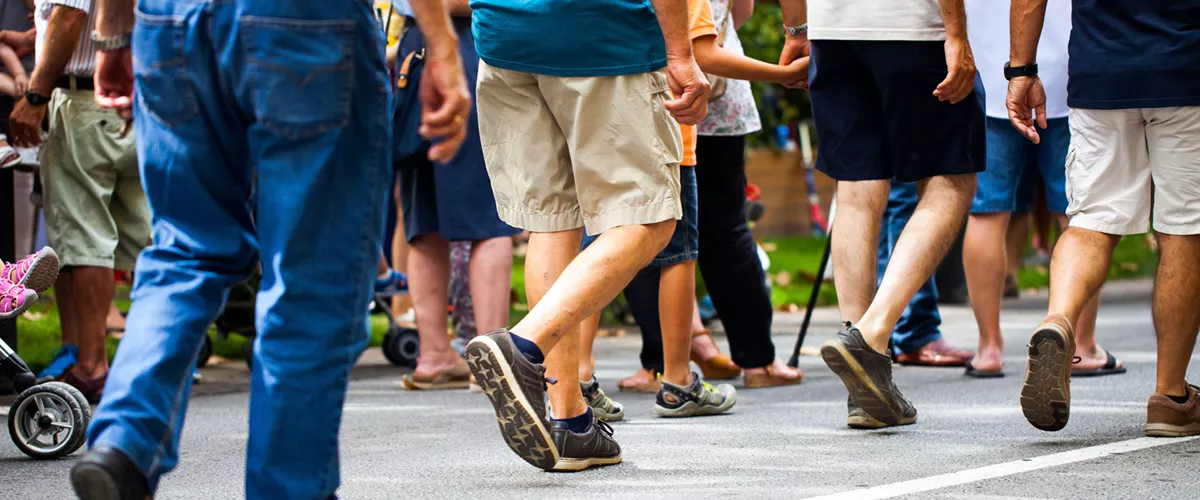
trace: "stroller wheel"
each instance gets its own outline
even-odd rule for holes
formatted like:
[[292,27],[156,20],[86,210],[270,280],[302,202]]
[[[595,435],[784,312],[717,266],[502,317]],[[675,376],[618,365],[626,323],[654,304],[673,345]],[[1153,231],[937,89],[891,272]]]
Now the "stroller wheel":
[[[43,385],[56,385],[61,387],[68,392],[78,401],[83,412],[83,427],[85,431],[90,427],[93,414],[93,410],[86,398],[78,389],[68,384],[61,382],[49,382]],[[83,446],[86,442],[86,435],[81,439],[76,449]]]
[[79,448],[85,440],[87,418],[80,402],[82,395],[70,387],[55,382],[32,387],[21,393],[13,404],[8,420],[9,431],[14,444],[25,454],[35,459],[44,460],[58,459],[71,453]]
[[208,363],[211,357],[213,350],[213,343],[211,338],[207,332],[204,334],[204,341],[198,356],[196,366],[199,368],[205,367]]
[[388,361],[397,366],[404,367],[415,367],[419,351],[419,338],[417,330],[404,327],[392,327],[384,337],[382,345],[383,354]]

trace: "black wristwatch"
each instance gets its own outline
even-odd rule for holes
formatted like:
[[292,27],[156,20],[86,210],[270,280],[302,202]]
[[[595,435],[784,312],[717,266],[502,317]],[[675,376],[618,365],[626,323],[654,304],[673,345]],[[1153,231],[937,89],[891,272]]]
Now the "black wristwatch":
[[1030,77],[1038,75],[1038,67],[1036,63],[1027,65],[1014,67],[1007,61],[1004,65],[1003,73],[1006,80],[1011,80],[1018,77]]
[[36,91],[30,90],[25,94],[25,98],[28,104],[36,106],[42,106],[47,104],[50,102],[51,98],[40,93]]

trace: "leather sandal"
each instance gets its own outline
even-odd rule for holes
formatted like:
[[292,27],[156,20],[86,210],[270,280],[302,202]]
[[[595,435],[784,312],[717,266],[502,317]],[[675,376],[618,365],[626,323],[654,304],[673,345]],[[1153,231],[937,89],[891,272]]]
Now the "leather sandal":
[[465,361],[449,369],[432,376],[418,376],[414,374],[404,374],[400,385],[407,390],[447,390],[468,388],[471,380],[471,373]]
[[647,393],[655,393],[659,392],[661,385],[658,373],[654,373],[650,380],[640,380],[639,374],[620,380],[617,385],[620,392]]
[[[735,378],[742,373],[742,369],[727,356],[720,353],[713,357],[707,360],[702,359],[693,351],[690,355],[690,360],[698,365],[702,373],[705,380],[727,380]],[[711,337],[711,331],[706,329],[693,332],[693,338],[706,335]]]
[[765,373],[746,373],[744,376],[744,387],[748,389],[755,388],[765,388],[801,384],[803,377],[803,372],[798,368],[793,369],[789,368],[789,370],[794,370],[794,374],[777,372],[773,364],[766,366]]

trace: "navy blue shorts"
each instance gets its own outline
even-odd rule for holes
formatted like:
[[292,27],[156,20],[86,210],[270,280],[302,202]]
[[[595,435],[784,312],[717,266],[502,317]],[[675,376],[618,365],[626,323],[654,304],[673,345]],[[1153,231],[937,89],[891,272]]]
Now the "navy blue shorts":
[[[683,219],[678,221],[673,234],[667,245],[654,259],[648,267],[663,267],[684,262],[696,260],[698,256],[698,197],[695,167],[689,166],[680,166],[681,199],[683,211]],[[585,248],[599,237],[585,234],[582,241],[581,249]]]
[[986,138],[982,87],[976,79],[976,91],[958,104],[941,102],[931,94],[947,75],[943,43],[920,41],[867,41],[813,40],[811,44],[810,93],[818,144],[817,168],[835,180],[850,181],[894,179],[903,182],[912,182],[935,176],[975,173],[985,170]]

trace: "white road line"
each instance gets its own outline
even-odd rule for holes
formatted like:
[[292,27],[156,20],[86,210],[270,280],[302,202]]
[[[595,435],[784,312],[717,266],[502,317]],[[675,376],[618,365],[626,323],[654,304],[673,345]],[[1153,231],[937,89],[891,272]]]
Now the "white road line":
[[1145,437],[1079,449],[956,472],[894,483],[811,498],[810,500],[865,500],[884,499],[919,493],[1052,467],[1096,459],[1108,456],[1161,446],[1181,443],[1200,438],[1200,436],[1182,438],[1155,438]]

